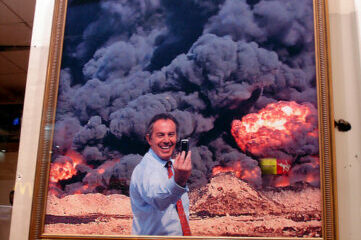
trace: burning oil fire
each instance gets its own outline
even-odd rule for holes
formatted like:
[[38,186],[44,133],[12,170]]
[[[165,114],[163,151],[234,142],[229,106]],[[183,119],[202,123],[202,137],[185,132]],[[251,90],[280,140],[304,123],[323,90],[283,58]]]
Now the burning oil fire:
[[256,156],[262,156],[262,153],[267,149],[274,149],[280,147],[285,144],[291,143],[296,138],[296,134],[302,131],[306,133],[308,137],[318,138],[317,123],[316,125],[312,118],[318,114],[315,114],[316,110],[311,104],[300,104],[293,102],[280,101],[276,103],[271,103],[257,113],[252,113],[245,116],[240,120],[233,120],[232,125],[231,132],[238,146],[245,152],[247,151]]
[[239,162],[235,162],[233,166],[215,166],[212,170],[212,176],[214,176],[220,173],[232,172],[235,176],[236,177],[249,182],[253,182],[256,178],[257,179],[260,174],[259,168],[249,169],[242,168],[241,163]]
[[250,171],[246,166],[242,167],[240,161],[230,166],[215,166],[212,171],[213,175],[223,172],[233,172],[235,176],[243,180],[249,181],[258,177],[262,174],[273,187],[286,187],[301,182],[308,183],[315,186],[319,185],[319,160],[317,155],[307,155],[308,150],[304,151],[304,159],[294,163],[295,159],[299,156],[299,151],[293,150],[303,148],[305,142],[311,144],[316,144],[313,154],[317,154],[318,131],[317,126],[317,111],[313,105],[307,103],[303,104],[299,104],[295,102],[280,101],[276,103],[271,103],[257,113],[252,113],[245,116],[240,120],[233,120],[231,128],[231,132],[238,146],[243,152],[253,154],[252,158],[257,158],[260,166]]
[[274,185],[276,187],[285,187],[290,186],[290,178],[287,176],[283,176],[285,175],[277,177],[275,182]]
[[[84,193],[93,191],[97,187],[101,185],[104,181],[108,183],[109,183],[109,178],[105,177],[104,179],[103,175],[107,169],[109,169],[113,168],[115,164],[117,164],[120,160],[119,158],[107,161],[101,165],[97,168],[92,170],[87,173],[83,180],[83,185],[81,190],[80,193]],[[79,192],[75,192],[75,194],[77,193]]]
[[[64,156],[56,159],[51,165],[49,181],[49,187],[48,194],[53,195],[60,197],[64,196],[64,190],[68,194],[82,194],[96,191],[96,187],[102,187],[105,181],[109,185],[109,173],[105,178],[104,175],[108,169],[111,169],[114,165],[120,161],[120,159],[115,159],[107,161],[93,170],[92,166],[87,165],[81,154],[76,152],[70,149]],[[81,164],[87,167],[87,173],[81,181],[69,183],[65,186],[61,186],[60,181],[70,179],[74,176],[78,174],[76,167]]]
[[64,180],[72,178],[77,173],[76,166],[79,164],[83,162],[83,157],[78,153],[72,150],[69,150],[65,155],[65,160],[57,162],[51,163],[50,174],[50,182],[56,183],[60,181],[60,180]]

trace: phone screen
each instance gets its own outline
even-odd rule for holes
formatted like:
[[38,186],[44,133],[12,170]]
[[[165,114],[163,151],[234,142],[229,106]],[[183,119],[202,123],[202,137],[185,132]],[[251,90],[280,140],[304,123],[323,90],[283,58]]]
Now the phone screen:
[[185,151],[186,155],[189,149],[189,140],[187,139],[182,139],[181,142],[181,152],[184,151]]

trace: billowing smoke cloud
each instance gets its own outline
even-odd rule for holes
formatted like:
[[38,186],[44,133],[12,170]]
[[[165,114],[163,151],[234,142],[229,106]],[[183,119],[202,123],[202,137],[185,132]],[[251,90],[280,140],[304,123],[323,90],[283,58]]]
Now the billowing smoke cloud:
[[212,33],[218,36],[231,36],[233,40],[237,41],[240,40],[251,41],[257,38],[259,40],[264,40],[266,36],[261,26],[259,26],[255,20],[256,17],[253,12],[250,5],[249,5],[244,1],[231,0],[227,0],[224,4],[222,8],[217,15],[209,19],[209,21],[204,30],[205,33]]
[[[271,103],[285,101],[312,104],[317,108],[314,50],[312,1],[261,0],[257,1],[235,0],[200,1],[196,0],[173,1],[163,0],[107,0],[98,2],[89,2],[70,1],[68,26],[78,21],[79,30],[70,26],[66,32],[60,81],[54,139],[53,161],[72,149],[82,154],[84,162],[76,167],[78,172],[72,181],[62,182],[58,190],[68,194],[78,192],[126,192],[131,172],[148,148],[145,138],[145,127],[153,115],[164,112],[172,113],[181,122],[179,138],[190,137],[193,154],[193,171],[190,181],[190,187],[199,187],[207,183],[215,166],[240,166],[243,171],[252,171],[253,176],[245,174],[245,180],[259,187],[264,184],[257,157],[239,148],[230,133],[231,121],[258,111]],[[318,171],[313,159],[307,157],[318,155],[317,144],[310,146],[310,152],[295,153],[291,142],[289,147],[279,150],[289,154],[287,149],[292,149],[293,164],[291,172],[293,182],[303,181],[302,173],[313,173]],[[82,5],[87,5],[88,11],[98,13],[87,18],[78,18],[76,11]],[[317,178],[312,184],[317,186]],[[297,142],[294,146],[302,144]]]
[[[160,0],[136,0],[132,1],[120,0],[122,1],[104,0],[97,4],[85,2],[81,6],[87,6],[98,12],[94,13],[98,18],[93,21],[86,24],[81,37],[82,41],[71,48],[72,52],[70,55],[83,63],[91,58],[95,51],[104,45],[104,46],[121,39],[129,40],[129,36],[133,33],[149,32],[150,28],[157,29],[161,29],[164,24],[162,17],[163,9],[160,4]],[[79,20],[78,15],[74,14],[70,20],[69,18],[69,23]],[[73,6],[76,11],[76,7],[79,3],[72,5],[70,2],[70,10]],[[92,19],[93,15],[88,17]]]
[[54,141],[53,145],[57,152],[61,153],[65,153],[67,149],[71,149],[73,143],[73,139],[75,135],[79,130],[81,126],[79,120],[73,117],[70,117],[63,120],[57,121],[54,131]]

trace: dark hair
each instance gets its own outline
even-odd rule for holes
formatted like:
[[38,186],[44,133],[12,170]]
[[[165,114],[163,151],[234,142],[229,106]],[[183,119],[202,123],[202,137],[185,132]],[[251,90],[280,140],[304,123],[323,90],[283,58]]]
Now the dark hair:
[[150,138],[151,137],[153,130],[153,126],[155,122],[162,119],[165,120],[170,120],[174,122],[176,126],[176,133],[178,137],[178,132],[179,124],[175,117],[172,115],[168,113],[161,113],[152,117],[152,118],[149,122],[147,126],[146,133],[147,136],[148,134]]

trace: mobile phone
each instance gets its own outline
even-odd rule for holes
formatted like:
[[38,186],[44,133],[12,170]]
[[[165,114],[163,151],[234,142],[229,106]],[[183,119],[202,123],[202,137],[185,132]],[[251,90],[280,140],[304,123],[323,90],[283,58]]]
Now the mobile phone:
[[181,142],[181,152],[185,151],[186,156],[185,154],[186,157],[189,149],[189,140],[187,139],[182,139]]

